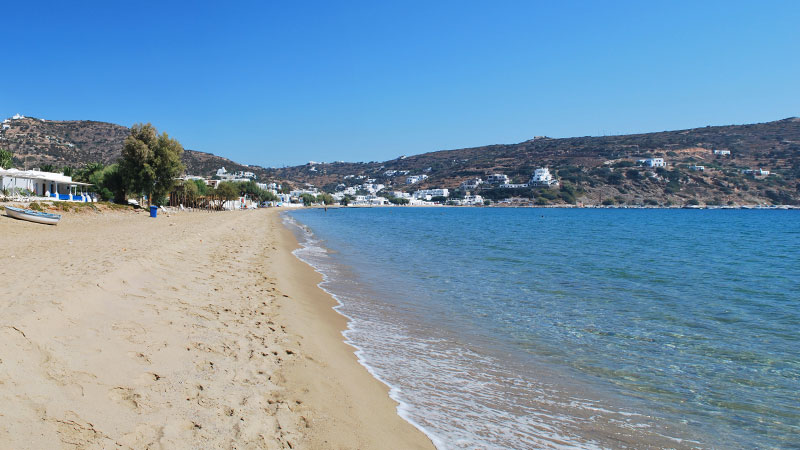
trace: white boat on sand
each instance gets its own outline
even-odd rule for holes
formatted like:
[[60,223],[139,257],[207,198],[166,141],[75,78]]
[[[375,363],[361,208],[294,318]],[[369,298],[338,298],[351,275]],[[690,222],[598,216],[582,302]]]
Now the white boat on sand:
[[41,212],[31,210],[12,207],[5,207],[6,215],[13,218],[44,224],[56,225],[61,218],[61,215]]

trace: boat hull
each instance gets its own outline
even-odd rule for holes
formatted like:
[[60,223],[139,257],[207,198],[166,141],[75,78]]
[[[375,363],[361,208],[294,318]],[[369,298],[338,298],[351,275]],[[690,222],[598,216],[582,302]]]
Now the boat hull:
[[6,215],[13,218],[42,224],[55,225],[60,221],[61,215],[56,214],[42,213],[31,210],[19,209],[21,208],[5,207]]

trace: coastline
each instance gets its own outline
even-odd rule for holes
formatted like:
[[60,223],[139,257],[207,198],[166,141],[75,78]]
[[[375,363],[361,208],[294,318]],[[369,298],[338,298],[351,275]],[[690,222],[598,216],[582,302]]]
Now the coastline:
[[336,301],[317,286],[322,277],[292,254],[298,244],[275,210],[216,213],[183,212],[152,219],[144,212],[67,213],[57,228],[0,217],[0,238],[6,261],[1,267],[4,314],[0,321],[0,448],[121,447],[183,448],[243,446],[265,448],[383,448],[388,441],[401,448],[432,448],[431,440],[399,416],[386,386],[370,375],[341,336],[347,320],[331,308]]

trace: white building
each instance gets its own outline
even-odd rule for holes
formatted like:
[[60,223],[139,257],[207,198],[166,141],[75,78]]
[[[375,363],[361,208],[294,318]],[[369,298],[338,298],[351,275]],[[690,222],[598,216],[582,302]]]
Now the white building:
[[646,159],[638,160],[639,163],[646,166],[651,167],[666,167],[666,163],[663,158],[650,158]]
[[91,184],[73,181],[71,177],[60,173],[44,172],[37,170],[19,170],[14,168],[5,170],[0,169],[0,187],[4,190],[13,191],[17,194],[26,192],[33,196],[47,198],[52,200],[82,202],[91,202],[96,201],[94,195],[85,192]]
[[429,200],[434,197],[449,197],[449,190],[445,188],[446,189],[431,189],[419,190],[413,193],[413,198],[418,199],[422,199]]
[[475,179],[470,179],[463,182],[461,184],[459,188],[462,190],[472,190],[476,189],[479,185],[483,184],[483,180],[480,178],[473,178]]
[[228,175],[228,174],[227,170],[223,167],[222,167],[216,171],[216,176],[223,177]]
[[713,151],[714,155],[729,155],[731,154],[730,150],[715,150]]
[[522,188],[526,188],[529,187],[529,184],[525,183],[520,184],[506,183],[507,184],[502,184],[497,187],[503,188],[514,189]]
[[704,166],[696,165],[691,165],[693,166],[689,166],[689,169],[693,171],[699,171],[703,172],[705,171],[705,167]]
[[529,182],[529,186],[555,186],[559,185],[559,181],[553,177],[548,168],[540,168],[535,170]]
[[490,184],[508,184],[509,182],[509,178],[507,175],[503,174],[493,174],[489,176],[488,175],[486,182]]
[[761,169],[760,168],[755,170],[751,169],[746,169],[742,171],[743,174],[757,176],[766,176],[770,175],[770,171]]
[[424,174],[420,174],[422,175],[418,175],[408,176],[406,179],[406,184],[415,184],[419,182],[423,181],[428,178],[428,176]]
[[458,204],[467,206],[472,205],[484,205],[484,199],[479,195],[469,195],[464,197],[464,199],[457,201]]

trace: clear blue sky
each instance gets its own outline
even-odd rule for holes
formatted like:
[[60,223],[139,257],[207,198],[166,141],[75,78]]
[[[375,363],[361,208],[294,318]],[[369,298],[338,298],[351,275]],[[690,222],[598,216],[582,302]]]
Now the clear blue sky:
[[227,2],[42,2],[6,1],[0,9],[2,52],[0,71],[0,117],[16,113],[55,120],[90,119],[129,125],[149,121],[190,148],[226,156],[243,163],[278,166],[317,161],[369,161],[444,149],[523,141],[537,135],[559,137],[657,131],[718,124],[762,122],[800,115],[800,1],[534,2],[468,1],[438,2]]

